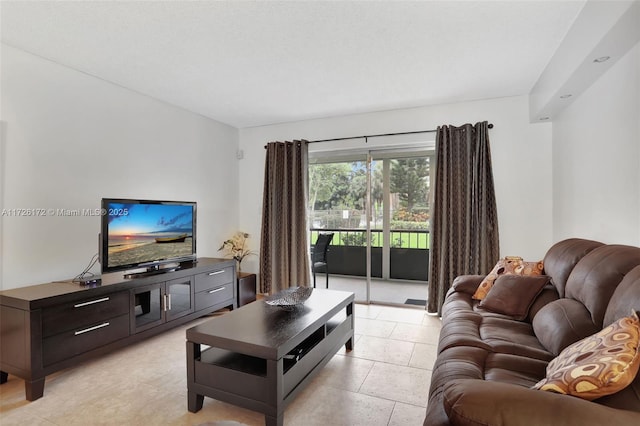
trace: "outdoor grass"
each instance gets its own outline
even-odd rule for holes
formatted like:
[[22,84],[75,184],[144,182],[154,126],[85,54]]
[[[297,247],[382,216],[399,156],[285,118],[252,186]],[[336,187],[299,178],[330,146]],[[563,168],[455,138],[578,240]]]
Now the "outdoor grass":
[[[420,233],[409,231],[391,231],[391,247],[394,248],[419,249],[429,249],[430,245],[430,237],[428,233]],[[362,235],[366,232],[365,230],[359,231],[348,231],[332,230],[335,234],[331,244],[340,246],[347,245],[343,240],[346,235]],[[372,230],[372,247],[382,247],[382,231]],[[318,234],[322,231],[311,231],[311,243],[313,244],[317,240]]]

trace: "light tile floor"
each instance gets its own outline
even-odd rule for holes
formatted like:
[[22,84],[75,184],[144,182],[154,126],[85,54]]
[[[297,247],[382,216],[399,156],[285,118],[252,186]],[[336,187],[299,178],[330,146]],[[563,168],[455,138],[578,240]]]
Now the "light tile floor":
[[[221,426],[244,425],[264,425],[264,418],[262,414],[211,399],[205,398],[203,409],[197,413],[187,412],[185,330],[199,322],[209,320],[204,318],[100,358],[48,376],[46,380],[44,397],[31,403],[24,399],[24,381],[10,375],[8,382],[0,387],[0,422],[1,426],[20,425],[217,425]],[[437,339],[440,329],[440,320],[420,310],[386,306],[357,304],[355,308],[355,343],[353,352],[340,351],[285,410],[285,426],[305,425],[388,425],[419,426],[423,423],[432,367],[435,359]]]
[[[407,299],[427,300],[428,287],[426,282],[416,281],[406,281],[386,280],[375,278],[371,280],[370,299],[371,301],[389,304],[393,304],[404,305]],[[356,302],[366,302],[367,298],[366,289],[366,278],[362,277],[335,275],[330,275],[329,280],[329,288],[333,289],[354,292]],[[319,274],[320,276],[317,281],[317,288],[326,288],[326,282],[323,274]],[[420,308],[425,309],[423,304]],[[406,305],[416,307],[416,305]]]

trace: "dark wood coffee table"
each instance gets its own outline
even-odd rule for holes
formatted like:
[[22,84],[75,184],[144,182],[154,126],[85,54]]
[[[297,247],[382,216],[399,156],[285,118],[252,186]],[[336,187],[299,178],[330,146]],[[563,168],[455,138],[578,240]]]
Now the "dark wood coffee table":
[[291,401],[344,344],[347,350],[353,350],[354,323],[353,306],[354,293],[333,290],[315,289],[304,305],[289,311],[258,301],[191,328],[186,331],[187,346],[188,411],[197,413],[202,407],[205,396],[264,413],[267,426],[283,425],[284,409]]

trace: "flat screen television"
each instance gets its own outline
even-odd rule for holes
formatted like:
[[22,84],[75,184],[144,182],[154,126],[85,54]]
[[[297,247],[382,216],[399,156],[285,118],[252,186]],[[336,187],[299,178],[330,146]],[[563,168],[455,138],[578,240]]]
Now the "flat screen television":
[[102,273],[130,270],[140,270],[132,272],[131,276],[165,272],[178,268],[181,262],[196,260],[196,214],[197,206],[195,202],[163,201],[103,198],[101,203],[102,215],[100,241],[100,257]]

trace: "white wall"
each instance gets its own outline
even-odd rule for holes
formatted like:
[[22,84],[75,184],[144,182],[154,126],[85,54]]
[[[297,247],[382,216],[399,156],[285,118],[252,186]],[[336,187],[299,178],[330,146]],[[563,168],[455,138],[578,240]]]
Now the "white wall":
[[[238,226],[238,163],[236,156],[238,133],[236,129],[10,47],[2,45],[2,119],[5,123],[5,145],[0,158],[4,182],[3,209],[33,208],[76,209],[99,207],[101,197],[143,198],[196,201],[198,205],[198,256],[220,256],[217,247]],[[72,277],[82,270],[97,250],[100,221],[98,217],[15,217],[4,215],[2,219],[2,278],[0,288],[10,288]]]
[[554,241],[571,236],[580,236],[610,243],[640,245],[640,43],[622,58],[606,73],[564,110],[553,123],[553,170],[554,180],[553,207]]
[[[487,120],[496,126],[490,131],[490,138],[498,208],[501,251],[503,255],[520,255],[532,259],[541,259],[551,243],[552,232],[551,213],[551,190],[552,186],[551,163],[551,123],[529,124],[527,96],[514,97],[347,116],[244,129],[240,129],[240,147],[245,153],[240,165],[240,227],[254,236],[252,243],[254,248],[259,244],[264,168],[264,144],[270,141],[300,139],[310,140],[373,134],[434,129],[439,125],[450,124],[458,125]],[[255,257],[243,262],[243,269],[257,272],[259,268]]]

